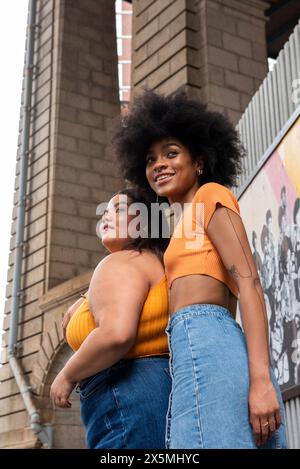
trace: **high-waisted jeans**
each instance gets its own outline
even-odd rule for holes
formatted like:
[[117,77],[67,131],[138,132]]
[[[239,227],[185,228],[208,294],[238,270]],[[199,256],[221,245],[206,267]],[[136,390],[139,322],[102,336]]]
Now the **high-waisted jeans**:
[[270,439],[264,445],[256,446],[249,420],[248,402],[249,392],[249,372],[247,351],[244,333],[239,325],[232,317],[229,311],[221,306],[210,304],[195,304],[180,309],[171,317],[166,331],[168,336],[170,352],[170,371],[172,378],[172,391],[170,395],[167,419],[166,440],[166,447],[179,449],[224,448],[287,448],[285,429],[284,408],[279,386],[271,368],[271,377],[278,395],[283,423]]
[[80,399],[81,417],[86,429],[86,439],[87,447],[93,449],[99,448],[106,449],[165,449],[165,428],[169,397],[171,389],[171,382],[168,357],[147,357],[130,360],[122,360],[115,365],[80,382]]

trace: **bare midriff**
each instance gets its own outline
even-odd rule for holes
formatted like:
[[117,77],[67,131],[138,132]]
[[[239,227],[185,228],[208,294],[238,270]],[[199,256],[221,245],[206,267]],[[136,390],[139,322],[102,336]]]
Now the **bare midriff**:
[[170,316],[180,309],[191,304],[213,304],[221,306],[229,310],[235,320],[236,314],[237,298],[233,295],[229,289],[225,284],[214,278],[207,275],[199,274],[193,274],[175,279],[171,285],[169,301],[169,310]]

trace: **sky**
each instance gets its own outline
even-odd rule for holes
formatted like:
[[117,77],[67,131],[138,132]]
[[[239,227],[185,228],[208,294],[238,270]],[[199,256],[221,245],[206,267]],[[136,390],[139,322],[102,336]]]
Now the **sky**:
[[0,130],[1,140],[0,163],[0,184],[1,192],[0,215],[1,224],[0,235],[0,329],[2,329],[3,313],[4,309],[7,271],[10,237],[14,184],[15,167],[17,146],[23,67],[24,61],[28,0],[10,0],[1,2],[0,29],[0,51],[1,63],[0,86]]

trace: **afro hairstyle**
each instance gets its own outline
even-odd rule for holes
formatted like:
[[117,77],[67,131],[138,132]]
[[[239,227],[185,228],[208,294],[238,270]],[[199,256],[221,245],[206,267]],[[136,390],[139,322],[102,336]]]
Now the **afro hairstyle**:
[[204,161],[204,171],[199,181],[199,185],[209,182],[215,182],[229,187],[237,185],[237,176],[241,173],[242,159],[245,155],[245,151],[239,139],[238,133],[228,119],[220,113],[208,110],[207,105],[197,100],[188,98],[185,91],[180,90],[169,96],[164,96],[145,88],[142,94],[136,97],[127,114],[119,117],[115,120],[112,128],[111,141],[112,151],[117,162],[122,176],[130,185],[138,186],[154,194],[146,178],[146,156],[150,146],[154,141],[166,137],[174,137],[187,147],[194,162],[201,155]]

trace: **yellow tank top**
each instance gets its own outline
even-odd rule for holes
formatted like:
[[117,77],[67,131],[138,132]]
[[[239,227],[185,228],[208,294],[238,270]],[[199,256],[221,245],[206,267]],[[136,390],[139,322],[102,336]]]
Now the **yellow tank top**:
[[[168,355],[168,343],[165,331],[168,321],[168,290],[166,277],[163,277],[149,292],[141,313],[137,333],[136,342],[124,358],[129,359],[146,356],[164,355]],[[93,314],[90,312],[87,298],[85,297],[82,303],[77,309],[69,321],[66,332],[67,342],[74,351],[78,350],[85,339],[96,326]]]

